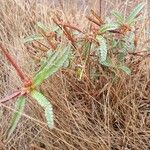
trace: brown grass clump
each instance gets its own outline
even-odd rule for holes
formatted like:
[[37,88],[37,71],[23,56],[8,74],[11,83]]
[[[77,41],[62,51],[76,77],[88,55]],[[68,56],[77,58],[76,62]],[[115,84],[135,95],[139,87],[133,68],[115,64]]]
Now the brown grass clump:
[[[39,90],[44,93],[51,102],[54,107],[55,121],[55,128],[50,131],[45,123],[42,108],[31,100],[29,100],[21,120],[15,132],[9,140],[5,141],[6,132],[12,111],[14,111],[13,102],[0,105],[0,150],[10,149],[11,150],[68,150],[66,149],[78,150],[146,150],[150,149],[150,57],[134,56],[133,54],[132,60],[127,60],[128,64],[133,71],[132,75],[128,76],[119,71],[116,71],[117,77],[113,82],[108,69],[107,71],[101,66],[97,67],[101,71],[101,75],[94,83],[90,81],[89,77],[85,75],[82,81],[77,80],[74,70],[69,69],[64,71],[59,72],[43,83]],[[27,49],[23,43],[23,38],[36,32],[35,23],[40,21],[46,24],[50,24],[53,23],[52,19],[56,13],[59,14],[64,21],[68,21],[79,26],[84,30],[88,25],[88,21],[85,16],[87,15],[89,8],[85,7],[80,9],[78,4],[74,2],[75,5],[66,5],[61,1],[62,5],[56,5],[45,0],[41,2],[36,0],[31,1],[1,0],[0,15],[1,22],[0,23],[0,42],[5,43],[10,52],[16,59],[19,64],[26,72],[26,74],[32,75],[36,70],[37,65],[27,52]],[[3,55],[0,52],[0,97],[3,97],[9,94],[15,89],[19,88],[21,84],[20,80],[18,80],[16,72],[12,68],[7,62]],[[147,4],[143,12],[144,20],[136,25],[138,28],[138,44],[137,49],[142,50],[149,46],[149,40],[150,36],[149,31],[150,23],[148,19],[148,0]],[[101,9],[103,17],[107,14],[109,14],[110,7],[122,10],[126,16],[128,13],[128,9],[132,9],[137,3],[129,2],[132,7],[128,8],[121,0],[112,2],[108,6],[108,2],[104,3],[105,8]],[[93,1],[93,10],[97,6]]]

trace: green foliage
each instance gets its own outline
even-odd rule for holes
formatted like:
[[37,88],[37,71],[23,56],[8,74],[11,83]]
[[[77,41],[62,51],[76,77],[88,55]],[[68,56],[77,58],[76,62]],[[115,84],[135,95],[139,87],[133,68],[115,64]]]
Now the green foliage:
[[119,54],[118,52],[117,59],[118,61],[122,63],[123,62],[124,64],[125,56],[126,56],[126,52],[120,52]]
[[127,67],[125,66],[120,65],[122,66],[118,66],[119,69],[123,70],[126,74],[130,75],[131,74],[131,70]]
[[[25,44],[30,44],[34,41],[37,41],[42,46],[46,47],[48,51],[41,60],[41,65],[36,73],[31,80],[31,86],[30,84],[24,87],[19,91],[15,92],[11,95],[1,100],[1,102],[17,97],[23,94],[16,102],[16,107],[15,105],[16,112],[14,113],[10,122],[10,126],[8,132],[8,139],[14,131],[20,118],[22,113],[25,106],[25,98],[24,96],[28,94],[34,98],[37,102],[44,110],[47,123],[50,128],[54,128],[54,120],[53,111],[51,103],[47,100],[45,96],[34,89],[41,85],[44,80],[48,78],[62,68],[70,67],[75,74],[78,80],[86,79],[83,76],[87,78],[91,82],[98,78],[100,78],[101,74],[99,69],[102,65],[104,69],[111,77],[110,70],[115,74],[115,70],[119,70],[124,72],[128,75],[132,74],[131,73],[131,69],[127,67],[128,62],[126,60],[127,56],[130,57],[130,52],[134,52],[136,47],[135,44],[135,33],[134,35],[136,29],[132,28],[133,23],[137,20],[137,17],[143,8],[145,4],[141,2],[130,14],[127,19],[119,12],[113,12],[113,15],[117,21],[113,22],[110,18],[107,17],[106,22],[98,20],[103,23],[96,23],[99,27],[93,29],[92,27],[88,28],[87,32],[82,31],[77,27],[73,26],[68,23],[64,24],[60,18],[60,24],[54,21],[55,25],[52,24],[48,27],[39,21],[36,26],[39,30],[38,29],[39,33],[30,36],[24,39]],[[26,79],[24,75],[15,62],[3,47],[2,49],[5,55],[14,67],[22,80]],[[46,46],[43,41],[43,40],[46,40]],[[89,28],[91,30],[88,32]],[[147,51],[150,49],[148,47]],[[49,43],[49,47],[47,46]],[[26,83],[23,84],[26,85]]]
[[98,51],[99,53],[100,62],[106,61],[107,55],[107,45],[106,40],[103,36],[99,35],[98,34],[97,39],[98,41],[100,46],[98,50],[100,51]]
[[99,30],[99,31],[101,34],[106,32],[107,31],[114,30],[118,28],[118,25],[114,23],[110,23],[102,25],[100,29]]
[[47,122],[47,123],[49,127],[49,128],[53,128],[54,126],[54,122],[53,111],[51,103],[47,100],[45,96],[39,92],[35,90],[34,89],[31,93],[31,95],[38,103],[42,108],[43,106],[44,112],[45,110],[45,115]]
[[131,70],[127,67],[122,64],[120,65],[112,63],[111,59],[107,58],[106,61],[102,62],[101,64],[104,66],[106,66],[110,68],[114,68],[119,69],[125,72],[126,74],[130,75],[131,74]]
[[54,123],[53,110],[51,105],[48,105],[45,109],[45,116],[47,121],[48,127],[52,129],[54,127]]
[[27,36],[24,40],[24,43],[27,43],[32,42],[36,40],[38,40],[45,39],[39,34],[35,34],[30,36],[28,38]]
[[14,114],[13,114],[11,119],[10,122],[10,126],[8,131],[7,138],[9,138],[16,128],[19,121],[24,110],[25,104],[25,98],[26,97],[22,96],[21,97],[20,96],[16,102],[15,106],[15,110]]
[[134,22],[136,18],[139,13],[143,8],[145,4],[146,3],[141,3],[139,4],[135,7],[135,8],[130,14],[127,18],[126,22],[130,25]]
[[37,22],[37,24],[38,28],[42,29],[44,31],[49,31],[49,28],[46,26],[41,22]]
[[104,66],[111,67],[115,67],[112,62],[110,58],[106,57],[108,58],[104,61],[100,63]]
[[48,61],[42,66],[42,70],[41,68],[40,70],[35,76],[33,79],[33,85],[36,86],[40,85],[41,83],[51,75],[53,74],[60,69],[68,58],[70,53],[70,46],[67,46],[64,50],[60,50],[55,53],[51,56],[50,57]]
[[115,16],[117,23],[120,25],[124,24],[125,22],[124,16],[119,12],[116,11],[112,13],[113,15],[114,16]]
[[128,34],[124,36],[123,40],[123,44],[121,52],[122,51],[124,53],[126,53],[130,51],[130,52],[135,50],[134,40],[135,38],[135,34],[132,32],[128,33]]
[[136,20],[136,19],[140,12],[143,8],[145,4],[146,3],[141,3],[137,5],[127,18],[128,19],[123,19],[125,18],[120,12],[114,11],[113,14],[114,18],[115,17],[117,22],[119,25],[128,24],[130,27]]

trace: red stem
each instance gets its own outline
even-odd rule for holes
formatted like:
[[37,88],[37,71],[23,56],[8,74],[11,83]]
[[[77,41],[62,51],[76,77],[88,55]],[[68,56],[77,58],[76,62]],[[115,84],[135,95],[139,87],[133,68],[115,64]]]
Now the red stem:
[[96,14],[94,10],[91,10],[91,12],[95,18],[99,21],[100,24],[104,24],[103,20],[101,18],[101,14],[100,16]]
[[16,91],[18,92],[14,92],[14,93],[10,95],[5,97],[6,98],[0,99],[0,103],[3,103],[9,101],[9,100],[18,96],[21,94],[21,91]]
[[21,69],[20,68],[15,61],[7,51],[7,48],[6,50],[0,42],[0,47],[3,52],[8,60],[10,62],[17,72],[22,81],[25,81],[25,76]]
[[98,21],[88,16],[86,16],[87,19],[92,22],[99,26],[102,24]]
[[71,34],[70,35],[70,31],[66,28],[68,27],[62,24],[62,28],[59,23],[56,19],[53,18],[54,23],[58,25],[62,30],[63,28],[64,33],[68,39],[69,40],[70,40],[74,48],[77,49],[74,43],[74,40]]
[[71,28],[78,31],[79,32],[83,33],[83,31],[77,27],[69,24],[67,23],[61,23],[60,21],[59,25],[65,26],[69,28]]

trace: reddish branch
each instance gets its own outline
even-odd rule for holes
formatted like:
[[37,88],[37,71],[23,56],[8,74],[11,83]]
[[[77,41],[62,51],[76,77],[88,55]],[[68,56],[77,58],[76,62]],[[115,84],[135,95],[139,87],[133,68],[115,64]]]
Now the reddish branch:
[[[53,36],[56,36],[54,35],[49,35],[51,36],[47,35],[48,34],[44,32],[46,31],[41,30],[41,34],[45,37],[51,47],[51,48],[55,50],[57,47],[51,40],[52,40]],[[47,46],[36,40],[39,44],[43,46],[48,48],[49,49]],[[52,31],[51,34],[53,33]]]
[[104,24],[104,22],[101,18],[101,16],[100,16],[93,10],[91,10],[92,15],[98,20],[100,24]]
[[[72,36],[70,32],[65,24],[61,23],[60,22],[53,18],[54,23],[58,25],[62,30],[63,28],[64,33],[68,39],[70,41],[71,41],[72,44],[75,49],[76,49],[75,42],[74,44],[75,41]],[[61,26],[62,24],[62,28]]]
[[64,26],[69,28],[72,29],[76,30],[83,33],[83,31],[77,27],[72,25],[68,23],[63,23],[59,21],[56,21],[53,17],[53,21],[58,25],[60,25],[64,27]]
[[102,24],[97,20],[93,19],[92,17],[86,16],[87,19],[92,22],[99,26]]
[[11,56],[8,52],[7,49],[5,49],[3,45],[0,43],[0,47],[7,59],[12,65],[16,70],[18,74],[22,81],[25,81],[26,77],[25,79],[25,74],[23,72],[17,64],[16,62]]
[[86,16],[87,19],[97,25],[100,26],[103,24],[104,24],[104,22],[101,18],[101,16],[97,15],[92,9],[91,11],[92,15],[96,18],[89,17],[91,16]]
[[64,26],[78,31],[83,33],[83,31],[75,26],[71,25],[67,23],[59,23],[59,24]]

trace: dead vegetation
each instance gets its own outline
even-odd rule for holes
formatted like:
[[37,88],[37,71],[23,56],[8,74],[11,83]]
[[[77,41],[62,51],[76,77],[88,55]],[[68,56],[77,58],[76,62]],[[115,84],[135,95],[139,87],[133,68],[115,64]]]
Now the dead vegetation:
[[[29,149],[34,150],[58,150],[62,149],[85,150],[146,150],[150,149],[150,57],[134,56],[128,62],[133,71],[132,75],[128,76],[121,72],[116,72],[118,78],[113,82],[109,72],[100,66],[98,68],[102,74],[93,84],[86,74],[82,81],[77,80],[74,70],[69,69],[64,71],[59,72],[43,83],[39,90],[43,92],[53,105],[55,117],[55,129],[49,130],[44,122],[43,110],[35,103],[31,100],[29,100],[21,120],[15,132],[9,140],[5,141],[6,132],[11,114],[14,107],[13,101],[0,105],[0,149],[21,150],[25,150]],[[35,32],[36,30],[35,23],[39,21],[48,24],[52,23],[52,19],[55,14],[59,13],[62,19],[81,26],[83,30],[88,23],[86,10],[71,6],[67,7],[54,7],[54,3],[48,4],[46,0],[44,2],[32,1],[1,0],[0,15],[0,41],[6,45],[10,52],[16,59],[20,66],[25,70],[27,74],[31,75],[35,72],[37,65],[27,52],[27,48],[23,43],[23,38]],[[0,97],[3,97],[10,93],[15,89],[21,86],[20,80],[18,80],[17,75],[10,65],[9,65],[0,52]],[[137,24],[138,28],[138,49],[143,50],[149,45],[149,35],[148,4],[148,0],[143,13],[144,21]],[[114,3],[110,3],[110,5],[122,10],[126,15],[128,7],[122,5],[126,2],[119,1],[119,5],[116,1]],[[107,14],[109,10],[105,8],[105,12],[102,8],[102,11]],[[108,2],[104,5],[107,6]]]

